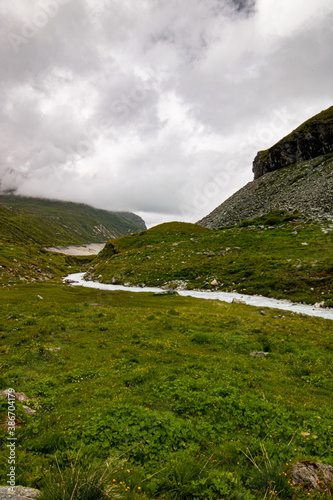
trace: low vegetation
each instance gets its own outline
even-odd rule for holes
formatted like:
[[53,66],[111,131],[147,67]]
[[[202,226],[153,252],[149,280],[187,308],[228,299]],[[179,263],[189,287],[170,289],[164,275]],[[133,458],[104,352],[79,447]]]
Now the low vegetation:
[[[60,276],[89,268],[89,275],[98,280],[178,287],[230,290],[332,304],[332,234],[330,225],[307,224],[296,215],[280,212],[217,231],[192,224],[170,223],[110,241],[98,257],[70,257],[45,251],[32,225],[13,215],[16,209],[2,208],[5,213],[0,240],[0,305],[0,391],[11,388],[28,396],[28,401],[16,402],[16,484],[38,488],[42,493],[41,500],[172,499],[232,500],[330,498],[329,486],[317,492],[292,485],[291,468],[301,459],[333,464],[332,422],[333,360],[330,321],[267,309],[265,313],[248,306],[172,295],[126,292],[106,292],[61,284]],[[0,400],[0,484],[6,484],[8,471],[7,423],[8,401],[3,396]],[[261,357],[248,356],[258,350],[269,354]]]
[[77,245],[95,242],[104,242],[108,239],[144,229],[145,225],[143,220],[134,214],[125,212],[113,212],[96,209],[88,205],[54,200],[7,195],[0,194],[1,240],[17,244],[26,243],[47,246],[62,245]]
[[[1,308],[1,344],[0,389],[13,388],[32,399],[17,404],[16,483],[42,490],[42,500],[89,499],[219,499],[230,500],[330,498],[329,491],[314,492],[291,484],[291,467],[302,458],[333,464],[332,422],[333,362],[330,321],[278,312],[266,308],[264,316],[258,309],[248,306],[169,295],[156,296],[147,293],[107,292],[46,282],[25,284],[0,288]],[[2,445],[0,482],[6,485],[8,461],[6,416],[7,400],[0,399],[1,422],[0,437]],[[199,227],[194,235],[201,249],[205,238],[219,234]],[[249,357],[253,351],[270,352],[266,357]],[[34,415],[25,414],[23,404],[36,411]],[[244,230],[232,229],[238,239]],[[123,239],[114,245],[126,244],[131,239]]]
[[58,278],[66,273],[71,264],[75,270],[91,262],[90,258],[74,259],[46,251],[45,246],[56,246],[85,244],[95,242],[104,242],[111,238],[137,231],[145,228],[144,221],[134,214],[121,212],[109,212],[81,204],[34,198],[29,198],[11,195],[0,195],[0,284],[16,284],[25,282],[44,281]]
[[128,283],[138,285],[163,286],[176,287],[180,285],[189,289],[210,289],[226,291],[235,291],[246,294],[259,294],[280,299],[284,298],[299,302],[314,303],[318,302],[328,306],[333,306],[333,244],[332,233],[333,225],[329,223],[310,223],[300,219],[298,214],[291,214],[281,211],[277,211],[250,221],[243,221],[240,225],[218,230],[211,230],[197,225],[184,223],[166,223],[142,232],[114,240],[108,244],[92,263],[88,273],[89,277],[103,282]]

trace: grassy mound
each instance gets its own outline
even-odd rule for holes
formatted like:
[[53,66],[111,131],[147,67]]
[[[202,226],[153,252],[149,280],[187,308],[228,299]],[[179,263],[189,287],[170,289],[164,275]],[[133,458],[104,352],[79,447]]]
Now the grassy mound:
[[143,232],[114,240],[108,244],[92,263],[87,276],[107,283],[112,282],[156,286],[176,286],[181,285],[190,289],[211,289],[252,294],[260,294],[280,299],[285,298],[300,302],[312,303],[324,301],[326,306],[333,306],[333,252],[332,225],[305,222],[298,219],[296,214],[289,214],[279,210],[250,221],[243,221],[242,225],[216,230],[212,230],[195,225],[175,222],[160,225]]

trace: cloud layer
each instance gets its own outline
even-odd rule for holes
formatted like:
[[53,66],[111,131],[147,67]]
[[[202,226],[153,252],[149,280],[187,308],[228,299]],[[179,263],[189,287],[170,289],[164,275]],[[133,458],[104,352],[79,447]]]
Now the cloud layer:
[[202,217],[252,178],[251,165],[257,150],[267,148],[310,116],[332,105],[333,71],[332,57],[333,37],[333,8],[331,0],[318,0],[315,6],[311,0],[256,0],[193,0],[186,2],[175,0],[110,1],[74,0],[19,0],[0,6],[2,44],[0,51],[2,67],[0,120],[1,140],[0,153],[1,189],[14,189],[20,194],[78,201],[111,210],[131,210],[142,215],[149,225],[172,219],[195,221]]

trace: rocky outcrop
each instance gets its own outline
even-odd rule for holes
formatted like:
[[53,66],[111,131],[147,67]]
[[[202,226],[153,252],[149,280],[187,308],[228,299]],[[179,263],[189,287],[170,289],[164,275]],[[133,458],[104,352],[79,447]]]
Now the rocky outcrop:
[[333,152],[333,105],[331,107],[308,120],[290,134],[284,138],[267,150],[263,151],[259,151],[253,162],[254,179],[257,179],[269,172],[277,170],[294,164],[312,159],[325,154]]
[[333,105],[331,107],[308,120],[290,134],[266,151],[259,151],[253,162],[254,181],[249,183],[229,198],[212,212],[196,223],[203,226],[217,229],[224,226],[235,225],[246,219],[252,219],[279,210],[290,212],[298,212],[307,219],[319,221],[333,219]]
[[267,173],[261,177],[247,184],[208,215],[197,223],[203,226],[216,229],[226,226],[235,225],[246,219],[250,219],[267,214],[276,210],[283,210],[289,212],[298,212],[307,219],[317,221],[333,220],[333,154],[321,157]]
[[325,464],[318,463],[306,461],[303,461],[296,464],[292,469],[292,484],[295,486],[304,486],[312,490],[317,489],[325,490],[331,497],[331,491],[333,484],[333,467],[329,465]]

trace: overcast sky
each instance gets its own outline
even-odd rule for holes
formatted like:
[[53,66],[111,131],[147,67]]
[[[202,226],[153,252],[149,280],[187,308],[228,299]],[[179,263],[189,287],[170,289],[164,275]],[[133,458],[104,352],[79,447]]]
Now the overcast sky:
[[257,151],[269,147],[308,118],[333,104],[333,0],[138,0],[0,0],[1,40],[0,159],[2,190],[15,189],[18,194],[83,202],[109,210],[128,210],[140,214],[149,226],[169,220],[198,221],[252,178],[252,161]]

